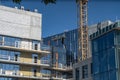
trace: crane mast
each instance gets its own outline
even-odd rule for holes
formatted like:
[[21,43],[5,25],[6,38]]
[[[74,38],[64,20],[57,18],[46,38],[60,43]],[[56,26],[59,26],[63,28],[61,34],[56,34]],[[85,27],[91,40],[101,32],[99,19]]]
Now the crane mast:
[[77,11],[78,9],[77,13],[78,15],[77,16],[78,20],[77,24],[78,22],[78,60],[79,62],[86,59],[88,55],[88,29],[87,20],[88,22],[87,17],[87,6],[88,0],[77,0],[77,9],[78,7]]

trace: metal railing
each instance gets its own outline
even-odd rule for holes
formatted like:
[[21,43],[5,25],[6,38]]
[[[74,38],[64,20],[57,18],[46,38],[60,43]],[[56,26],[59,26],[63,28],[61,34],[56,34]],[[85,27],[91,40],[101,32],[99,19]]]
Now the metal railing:
[[[7,55],[1,55],[0,53],[0,60],[5,60],[9,61],[7,60],[11,61],[15,61],[15,58],[15,57]],[[19,56],[18,59],[16,61],[19,61]]]
[[13,62],[17,62],[17,64],[21,63],[21,64],[25,63],[23,64],[27,64],[31,65],[29,64],[34,65],[42,65],[47,66],[45,65],[50,66],[49,63],[49,61],[47,60],[40,60],[40,63],[35,63],[31,61],[31,63],[29,62],[24,61],[26,60],[20,60],[20,58],[19,56],[16,60],[14,56],[6,55],[1,55],[0,53],[0,61],[6,61],[11,63],[11,62],[15,63]]
[[32,44],[26,44],[28,45],[24,44],[18,43],[20,44],[9,42],[0,42],[0,46],[8,46],[22,49],[32,50],[36,50],[40,51],[38,50],[46,51],[50,51],[51,50],[50,46],[42,44],[39,46],[38,45],[36,49],[34,49]]
[[67,70],[72,69],[72,66],[66,66],[60,63],[59,64],[58,66],[54,66],[54,68],[65,69]]
[[50,66],[50,61],[48,60],[40,60],[40,63],[43,64],[49,64]]
[[42,74],[42,73],[39,75],[33,76],[35,75],[28,75],[30,74],[26,75],[19,71],[11,70],[6,70],[0,69],[0,75],[8,76],[9,78],[9,76],[12,77],[12,76],[15,77],[20,77],[25,78],[23,77],[28,78],[40,79],[38,78],[43,79],[52,79],[50,78],[55,79],[63,79],[63,77],[58,75],[54,76],[52,76],[49,74]]
[[51,51],[51,47],[49,45],[41,44],[41,45],[40,49],[44,51]]
[[20,71],[10,70],[6,70],[0,69],[0,74],[5,75],[17,75],[22,76],[22,73],[18,72]]

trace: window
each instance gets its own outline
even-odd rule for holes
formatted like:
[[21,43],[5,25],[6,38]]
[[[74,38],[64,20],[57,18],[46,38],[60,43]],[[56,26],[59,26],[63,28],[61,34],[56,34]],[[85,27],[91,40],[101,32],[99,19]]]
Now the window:
[[37,56],[34,56],[34,63],[37,63]]
[[75,80],[79,80],[80,77],[79,74],[80,76],[79,72],[79,68],[76,68],[75,71]]
[[33,41],[32,44],[33,46],[31,47],[35,50],[38,50],[39,46],[38,43],[39,45],[39,41]]
[[33,43],[33,48],[34,50],[38,50],[38,44],[37,43]]
[[15,47],[19,47],[20,42],[19,41],[15,41]]
[[38,57],[38,55],[36,54],[34,54],[32,55],[33,63],[37,63]]
[[82,78],[85,79],[83,78],[88,78],[88,65],[84,65],[83,67],[82,65]]
[[[9,46],[18,47],[19,44],[18,43],[19,42],[22,40],[19,38],[17,38],[5,36],[4,39],[4,45]],[[16,42],[17,42],[17,43],[16,43]]]
[[3,43],[3,36],[0,36],[0,45],[4,44]]
[[14,52],[14,59],[15,61],[19,61],[20,53],[18,52]]
[[36,77],[37,75],[37,70],[35,69],[33,69],[33,76]]
[[18,61],[18,54],[15,54],[15,61]]

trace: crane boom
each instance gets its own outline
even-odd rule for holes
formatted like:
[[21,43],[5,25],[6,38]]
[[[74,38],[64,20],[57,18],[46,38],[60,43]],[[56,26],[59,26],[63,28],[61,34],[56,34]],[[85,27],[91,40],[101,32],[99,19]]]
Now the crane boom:
[[78,0],[77,4],[78,12],[77,10],[78,14],[78,60],[79,62],[86,59],[88,55],[88,31],[87,16],[87,4],[88,0]]

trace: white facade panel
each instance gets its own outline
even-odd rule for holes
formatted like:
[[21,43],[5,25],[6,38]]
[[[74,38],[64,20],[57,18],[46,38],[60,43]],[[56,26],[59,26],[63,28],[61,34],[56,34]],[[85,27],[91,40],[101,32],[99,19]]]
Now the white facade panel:
[[41,19],[42,21],[41,17],[41,14],[33,12],[25,11],[26,10],[21,10],[13,8],[3,7],[5,6],[0,6],[0,34],[5,35],[17,37],[24,38],[39,40],[41,40]]

